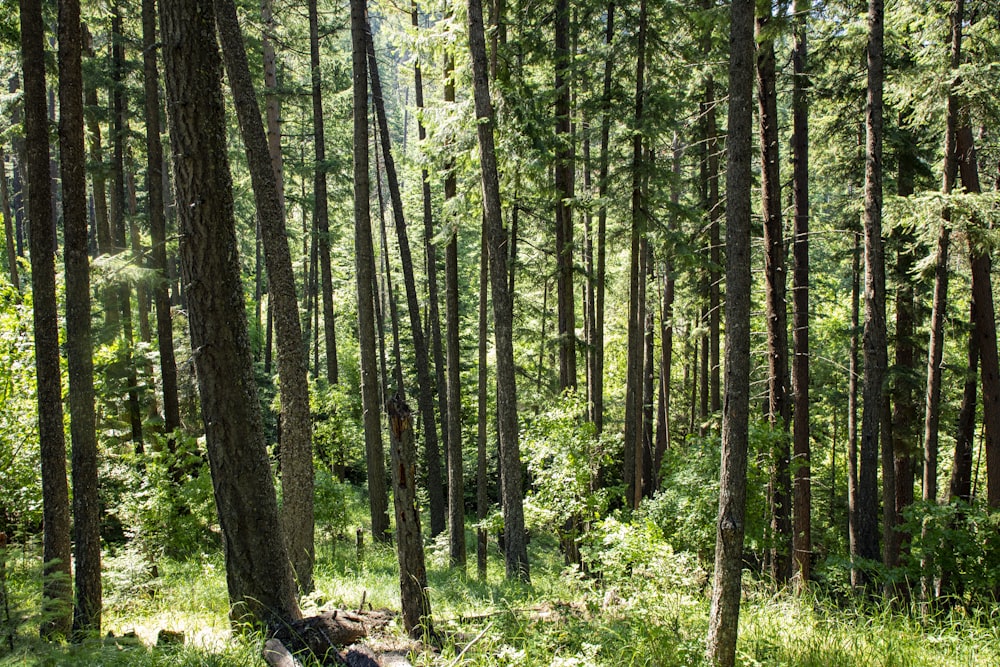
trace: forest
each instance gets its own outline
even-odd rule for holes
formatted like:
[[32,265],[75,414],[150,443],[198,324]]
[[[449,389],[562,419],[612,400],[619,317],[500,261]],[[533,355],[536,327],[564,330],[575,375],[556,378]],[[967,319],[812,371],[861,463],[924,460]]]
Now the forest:
[[0,20],[0,200],[5,240],[0,267],[0,665],[318,665],[746,665],[1000,665],[1000,373],[991,253],[1000,245],[1000,4],[987,0],[414,0],[18,0]]

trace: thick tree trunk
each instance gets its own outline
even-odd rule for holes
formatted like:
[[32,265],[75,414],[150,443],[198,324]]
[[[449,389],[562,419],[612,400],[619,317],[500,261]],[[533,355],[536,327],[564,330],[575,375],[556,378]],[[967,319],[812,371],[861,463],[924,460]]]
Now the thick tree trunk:
[[315,163],[314,182],[314,216],[317,238],[317,252],[319,260],[323,309],[323,326],[326,355],[326,379],[331,384],[337,384],[339,380],[335,319],[333,304],[333,289],[330,253],[330,238],[325,148],[325,139],[318,27],[318,13],[316,0],[309,0],[308,5],[310,33],[310,62],[312,91]]
[[719,506],[713,587],[709,622],[707,659],[712,666],[729,667],[735,664],[745,523],[746,477],[748,447],[750,372],[750,230],[753,45],[754,6],[752,0],[734,0],[731,11],[727,180],[726,240],[727,247],[726,290],[726,321],[725,398],[722,427],[722,453]]
[[28,185],[28,210],[30,230],[31,281],[33,297],[34,334],[43,509],[43,556],[42,603],[46,616],[40,627],[41,637],[54,639],[69,636],[73,621],[73,595],[70,570],[70,521],[59,351],[59,319],[57,309],[55,271],[55,236],[51,221],[48,138],[45,93],[44,25],[41,4],[20,0],[21,53],[24,87],[25,162]]
[[247,156],[263,243],[271,297],[274,301],[281,400],[281,437],[282,527],[288,553],[300,592],[309,593],[313,587],[314,534],[312,426],[310,412],[306,359],[302,356],[301,333],[294,276],[279,192],[272,165],[235,6],[232,0],[215,0],[216,16],[228,76]]
[[[883,103],[882,98],[884,70],[883,51],[884,17],[882,0],[870,0],[868,14],[868,88],[866,108],[866,167],[864,217],[865,255],[865,315],[863,341],[864,362],[863,403],[857,500],[858,544],[852,557],[873,561],[879,559],[878,512],[878,470],[880,435],[884,404],[884,381],[887,363],[885,306],[885,268],[881,228],[882,184]],[[891,497],[894,489],[890,444],[882,442],[884,464],[888,459],[889,465],[883,467],[883,488],[885,497]]]
[[575,389],[577,385],[576,354],[576,326],[574,280],[574,235],[571,202],[574,196],[574,144],[571,131],[571,84],[570,21],[569,0],[555,0],[554,20],[555,106],[555,138],[556,144],[554,169],[555,191],[555,250],[557,261],[557,284],[560,390]]
[[157,63],[156,0],[144,0],[142,7],[143,39],[143,61],[145,104],[144,110],[147,157],[146,187],[147,193],[147,213],[152,244],[151,251],[151,267],[160,275],[153,294],[156,311],[157,331],[157,344],[159,353],[163,402],[164,430],[168,435],[168,448],[173,452],[175,441],[173,434],[180,426],[180,413],[176,364],[174,349],[166,247],[166,227],[163,180],[163,150],[160,136],[161,116],[159,86],[160,82]]
[[496,346],[497,414],[500,444],[501,492],[504,520],[504,539],[506,574],[511,579],[530,580],[523,510],[522,479],[519,445],[516,384],[513,347],[513,314],[508,282],[508,237],[503,227],[494,133],[495,122],[488,81],[488,68],[481,0],[468,0],[469,45],[473,68],[474,96],[483,192],[484,224],[487,231],[494,317],[494,333]]
[[351,0],[351,20],[353,79],[353,165],[356,280],[358,296],[358,337],[360,345],[360,370],[370,508],[374,540],[385,541],[389,538],[388,504],[383,446],[381,436],[374,303],[374,281],[375,269],[369,205],[370,189],[367,106],[368,102],[366,33],[367,29],[365,0]]
[[82,37],[79,0],[61,0],[59,4],[59,141],[63,204],[64,255],[66,288],[66,319],[72,454],[73,520],[76,601],[74,617],[74,630],[77,635],[100,634],[102,604],[100,510],[98,487],[98,463],[91,327],[90,281],[86,205],[86,159],[84,145],[82,62]]
[[187,291],[189,323],[217,509],[224,537],[231,620],[237,623],[247,620],[276,627],[299,617],[293,575],[280,527],[277,503],[268,460],[249,343],[238,256],[231,183],[227,159],[225,115],[221,86],[221,64],[216,40],[214,11],[207,0],[175,0],[160,7],[170,128],[174,164],[183,278]]
[[768,415],[771,428],[782,432],[773,439],[769,493],[773,547],[771,555],[772,574],[777,584],[782,585],[790,580],[792,567],[791,486],[789,463],[789,441],[787,436],[791,418],[791,402],[788,393],[788,348],[785,247],[783,238],[776,80],[774,42],[769,33],[773,21],[769,4],[765,13],[756,18],[757,44],[756,72],[759,105],[762,207],[765,254],[764,263],[767,330],[769,402]]
[[442,533],[445,526],[445,497],[441,473],[440,455],[433,401],[433,388],[431,382],[427,346],[422,323],[411,252],[403,210],[401,194],[392,152],[382,90],[372,37],[369,25],[366,30],[366,41],[373,103],[376,109],[382,153],[401,262],[416,365],[418,388],[417,397],[423,428],[427,469],[427,484],[430,501],[431,535]]
[[397,395],[388,401],[387,410],[389,419],[394,501],[398,559],[400,570],[401,602],[404,627],[413,640],[433,635],[428,587],[418,509],[416,499],[416,455],[411,412],[401,396]]
[[796,0],[795,5],[793,60],[794,73],[792,99],[793,126],[792,145],[793,181],[793,327],[792,388],[794,405],[792,473],[793,477],[793,579],[798,590],[804,590],[811,575],[812,544],[811,539],[811,457],[809,385],[810,378],[809,339],[809,164],[807,37],[810,3],[806,0]]

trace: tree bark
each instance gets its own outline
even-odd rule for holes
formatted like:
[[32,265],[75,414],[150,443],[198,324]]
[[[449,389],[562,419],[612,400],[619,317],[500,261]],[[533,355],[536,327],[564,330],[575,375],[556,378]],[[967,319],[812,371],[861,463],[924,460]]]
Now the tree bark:
[[17,292],[21,290],[18,262],[18,256],[16,251],[13,218],[11,210],[9,190],[6,171],[6,155],[0,149],[0,197],[2,201],[4,221],[5,243],[8,271],[12,285]]
[[712,666],[731,667],[735,661],[741,589],[742,557],[745,527],[746,473],[749,434],[750,314],[750,232],[751,164],[754,6],[752,0],[734,0],[731,9],[729,80],[729,110],[727,152],[727,181],[726,242],[727,248],[726,297],[725,396],[722,427],[722,460],[713,588],[709,622],[707,659]]
[[397,539],[397,551],[399,563],[403,625],[411,638],[418,639],[425,635],[432,636],[431,612],[419,516],[416,499],[416,455],[411,411],[398,393],[388,401],[387,410],[389,418],[394,502]]
[[326,379],[331,384],[337,384],[339,380],[335,319],[333,304],[333,289],[330,253],[330,237],[327,186],[327,176],[321,70],[320,63],[317,0],[309,0],[308,5],[310,32],[310,61],[312,92],[315,160],[314,185],[314,217],[318,243],[317,248],[320,270],[323,311],[324,340],[326,352]]
[[554,110],[556,147],[554,156],[555,204],[555,232],[557,267],[557,284],[560,390],[575,389],[577,385],[576,352],[576,326],[574,280],[574,235],[571,202],[574,196],[574,144],[571,131],[571,81],[570,22],[569,0],[555,0],[554,21],[555,106]]
[[[863,401],[857,504],[858,544],[853,557],[873,561],[879,559],[878,517],[878,470],[880,435],[884,403],[884,382],[887,364],[885,307],[885,269],[881,228],[882,186],[883,103],[882,98],[884,70],[883,50],[884,16],[882,0],[870,0],[868,14],[868,87],[866,109],[866,167],[864,213],[865,259],[865,315],[863,341],[864,364]],[[890,444],[883,442],[883,464],[888,459],[889,465],[883,467],[883,496],[890,498],[894,489]]]
[[293,571],[300,591],[306,594],[313,589],[314,534],[312,425],[309,400],[307,362],[303,355],[295,282],[282,207],[259,107],[250,75],[249,66],[235,5],[231,0],[215,0],[216,16],[227,72],[246,152],[263,243],[271,296],[273,300],[281,400],[281,437],[282,529]]
[[66,345],[68,366],[73,498],[73,528],[76,600],[73,625],[75,635],[100,634],[102,606],[100,508],[92,342],[86,182],[86,159],[84,145],[82,62],[82,36],[79,0],[59,0],[59,142],[63,205],[64,254],[66,289]]
[[971,504],[972,497],[973,455],[975,431],[979,356],[979,343],[973,331],[977,320],[976,303],[970,300],[969,331],[967,343],[967,369],[964,383],[963,396],[957,424],[952,470],[949,488],[949,501],[959,500]]
[[785,249],[782,226],[782,213],[774,40],[769,34],[773,18],[769,3],[764,13],[756,18],[757,48],[756,68],[759,108],[762,206],[765,254],[764,262],[768,360],[768,416],[771,429],[781,431],[773,439],[769,493],[773,547],[771,555],[772,574],[777,584],[782,585],[790,581],[792,566],[791,488],[788,431],[791,419],[791,404],[788,392],[788,346]]
[[21,50],[24,91],[23,98],[28,210],[37,394],[43,509],[43,560],[42,603],[47,615],[40,627],[40,635],[48,640],[69,637],[73,621],[73,595],[71,579],[70,521],[59,351],[59,322],[56,295],[55,264],[55,236],[51,221],[48,138],[45,92],[44,22],[40,3],[23,0],[19,3]]
[[433,390],[430,377],[428,349],[420,316],[420,309],[411,254],[398,179],[392,154],[386,113],[372,35],[369,24],[366,28],[366,41],[369,64],[369,73],[372,89],[372,100],[376,110],[383,158],[398,243],[416,364],[418,389],[417,396],[424,434],[428,493],[430,498],[431,534],[436,535],[443,531],[445,526],[445,496],[441,476],[440,452],[433,403]]
[[147,193],[147,213],[152,244],[151,251],[151,266],[159,275],[153,294],[156,311],[157,335],[163,398],[164,431],[168,434],[168,449],[173,452],[175,447],[174,433],[180,426],[180,413],[176,364],[174,346],[166,247],[166,223],[164,205],[163,170],[163,151],[160,136],[161,116],[159,86],[160,82],[157,63],[156,0],[144,0],[142,6],[143,40],[144,105],[147,158],[146,189]]
[[810,380],[809,335],[809,162],[807,34],[810,3],[805,0],[796,0],[795,5],[793,60],[794,73],[792,97],[793,131],[791,142],[793,170],[793,326],[792,389],[794,405],[792,474],[793,478],[793,580],[798,591],[804,590],[811,575],[812,544],[811,537],[811,456],[809,384]]
[[225,112],[221,87],[221,68],[212,3],[205,0],[178,0],[161,5],[161,18],[170,131],[174,164],[183,279],[186,288],[191,338],[217,509],[224,539],[231,619],[235,624],[247,621],[274,627],[300,617],[295,594],[295,584],[282,534],[266,448],[252,363],[237,251],[231,181],[227,159]]
[[[857,554],[859,533],[858,516],[858,407],[859,351],[860,307],[860,260],[861,256],[860,233],[852,229],[850,233],[853,237],[852,269],[851,326],[849,350],[848,421],[847,465],[848,469],[848,522],[849,554]],[[853,567],[851,573],[851,585],[858,588],[862,583],[861,572],[859,568]]]
[[488,290],[489,278],[488,255],[488,241],[485,226],[481,229],[479,287],[479,297],[478,318],[480,335],[478,339],[477,382],[477,401],[478,409],[477,432],[477,519],[480,525],[477,531],[477,573],[480,580],[485,580],[487,575],[487,531],[481,525],[490,510],[487,490],[488,478],[487,464],[488,372],[487,342],[488,332]]
[[487,231],[494,317],[494,334],[496,346],[497,416],[500,441],[501,493],[504,518],[504,539],[506,576],[527,582],[529,577],[523,509],[522,478],[518,436],[517,398],[512,335],[513,322],[512,305],[507,279],[508,239],[503,227],[494,133],[495,118],[489,90],[487,58],[481,0],[468,0],[469,45],[473,68],[474,97],[483,193],[484,225]]
[[375,270],[369,202],[370,190],[367,106],[368,102],[368,85],[366,35],[366,0],[351,0],[351,21],[353,76],[353,167],[356,280],[358,299],[358,336],[360,347],[360,370],[370,508],[373,538],[385,542],[389,537],[388,505],[383,445],[381,435],[373,289]]

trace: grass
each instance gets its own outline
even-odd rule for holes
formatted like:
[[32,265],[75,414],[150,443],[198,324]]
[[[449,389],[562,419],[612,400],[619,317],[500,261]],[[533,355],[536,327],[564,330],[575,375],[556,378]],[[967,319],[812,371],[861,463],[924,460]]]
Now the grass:
[[[443,642],[438,652],[412,653],[411,662],[418,666],[673,666],[701,664],[709,603],[703,577],[691,576],[679,585],[676,571],[633,564],[626,575],[597,580],[565,570],[554,543],[536,537],[531,547],[532,585],[506,582],[500,557],[493,552],[486,581],[476,579],[474,560],[468,577],[445,568],[446,548],[440,543],[428,544],[427,553],[434,623]],[[37,641],[37,591],[37,551],[21,550],[7,560],[13,607],[28,614],[19,628],[13,653],[0,648],[0,665],[217,666],[261,666],[259,637],[232,638],[226,619],[225,576],[220,554],[202,554],[182,562],[160,561],[158,578],[151,579],[140,555],[124,552],[106,559],[104,630],[115,637],[89,641],[77,646]],[[1000,624],[996,624],[998,609],[966,614],[959,610],[931,619],[878,606],[857,608],[820,597],[773,594],[767,586],[747,580],[740,622],[739,665],[898,667],[1000,665]],[[320,548],[316,571],[316,591],[302,602],[306,611],[330,606],[357,607],[363,598],[376,607],[399,608],[395,553],[389,546],[369,545],[359,560],[352,545],[341,541],[331,553],[329,542]],[[185,632],[185,646],[155,647],[157,633],[163,628]]]

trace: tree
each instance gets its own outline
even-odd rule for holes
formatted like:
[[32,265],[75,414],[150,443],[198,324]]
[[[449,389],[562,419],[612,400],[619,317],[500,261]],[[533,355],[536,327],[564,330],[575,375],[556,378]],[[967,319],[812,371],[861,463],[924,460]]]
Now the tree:
[[221,66],[213,7],[207,0],[178,0],[161,6],[161,32],[163,36],[166,87],[176,187],[181,261],[188,305],[189,323],[217,511],[223,533],[231,618],[234,623],[249,621],[273,627],[299,617],[293,576],[280,526],[276,497],[267,456],[252,362],[238,259],[231,181],[227,159],[225,112],[221,87]]
[[746,472],[749,434],[750,318],[750,214],[754,3],[750,0],[734,0],[731,9],[729,78],[729,109],[727,150],[726,271],[726,299],[725,394],[722,428],[722,460],[713,588],[709,622],[707,658],[712,665],[727,667],[734,665],[740,604],[742,560],[745,526]]
[[233,92],[251,175],[273,302],[278,355],[278,369],[281,391],[282,432],[281,449],[282,501],[282,523],[287,549],[300,591],[309,593],[313,587],[314,536],[312,423],[310,417],[307,366],[303,353],[295,283],[282,208],[257,99],[250,77],[250,71],[235,6],[231,0],[215,0],[216,15],[229,82]]
[[791,403],[788,394],[788,358],[785,248],[782,229],[782,215],[775,60],[771,6],[767,5],[765,10],[756,17],[757,58],[756,63],[760,133],[761,183],[765,254],[764,268],[767,329],[769,396],[768,417],[771,428],[778,431],[771,454],[771,478],[769,482],[769,497],[771,508],[771,536],[774,543],[771,555],[772,574],[778,584],[785,584],[791,576],[791,515],[788,429],[791,417]]
[[[884,406],[883,386],[887,363],[885,305],[885,269],[881,227],[882,211],[882,130],[884,60],[883,53],[884,17],[882,0],[870,0],[868,14],[868,87],[866,107],[866,138],[864,216],[864,258],[865,266],[863,354],[864,358],[863,401],[858,480],[857,507],[858,538],[854,557],[870,561],[878,560],[878,474],[879,444]],[[889,466],[883,465],[883,490],[894,490],[892,461],[888,443],[883,442],[883,464],[888,460]],[[885,497],[893,497],[890,491]]]
[[365,0],[351,0],[351,20],[353,79],[353,171],[356,279],[358,298],[358,338],[360,345],[360,370],[370,509],[374,540],[387,541],[389,527],[383,446],[381,436],[375,329],[374,294],[375,269],[369,204],[370,190],[367,113],[368,97],[368,82],[366,36],[367,26]]
[[98,464],[91,328],[91,316],[84,136],[82,61],[82,35],[79,0],[61,0],[59,4],[59,138],[63,204],[64,256],[66,288],[66,317],[73,488],[73,528],[76,600],[74,616],[74,631],[79,634],[89,633],[100,634],[102,602],[101,559],[101,506],[98,490]]
[[[153,296],[156,310],[158,348],[159,352],[163,398],[164,432],[172,434],[180,427],[180,412],[169,286],[166,240],[166,222],[164,209],[163,152],[160,136],[161,117],[159,85],[160,81],[157,63],[156,0],[143,0],[142,9],[143,41],[143,62],[147,167],[146,181],[147,209],[152,245],[150,266],[158,274]],[[169,446],[173,448],[175,440],[172,435],[168,439]]]
[[809,385],[810,379],[809,338],[809,215],[809,161],[807,33],[810,4],[802,0],[795,0],[793,63],[794,73],[792,99],[793,124],[792,145],[793,179],[793,329],[792,390],[794,398],[793,455],[793,554],[794,580],[799,590],[803,590],[810,578],[812,553],[811,526],[811,458]]
[[494,336],[496,344],[497,417],[500,440],[501,493],[504,518],[505,562],[507,578],[528,581],[529,577],[523,509],[521,461],[519,449],[515,375],[512,333],[513,324],[512,303],[507,278],[508,238],[502,224],[501,204],[494,135],[494,113],[489,91],[488,68],[481,0],[468,0],[469,44],[473,70],[473,84],[483,195],[483,220],[487,231],[494,320]]
[[571,202],[574,196],[574,141],[571,131],[571,76],[572,58],[570,50],[570,13],[568,0],[555,0],[554,42],[555,52],[555,139],[556,143],[554,171],[556,200],[555,205],[555,250],[557,266],[557,283],[560,389],[576,389],[576,354],[574,280],[574,238]]
[[38,438],[40,442],[43,509],[43,606],[49,615],[39,630],[43,638],[56,638],[69,636],[73,621],[69,506],[59,353],[59,341],[55,270],[55,235],[51,220],[48,140],[45,92],[44,22],[40,3],[20,0],[21,53],[24,87],[24,117],[26,166],[28,186],[28,205],[38,413]]
[[21,290],[18,263],[18,257],[15,244],[14,222],[10,204],[10,199],[6,168],[6,155],[0,150],[0,200],[2,200],[4,222],[5,244],[7,264],[11,283],[16,290]]

